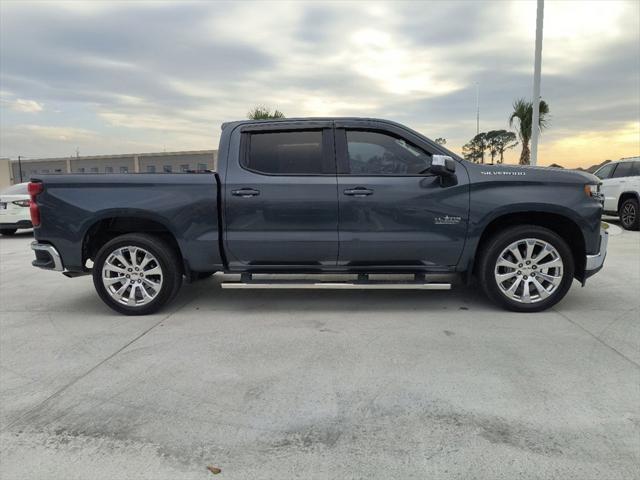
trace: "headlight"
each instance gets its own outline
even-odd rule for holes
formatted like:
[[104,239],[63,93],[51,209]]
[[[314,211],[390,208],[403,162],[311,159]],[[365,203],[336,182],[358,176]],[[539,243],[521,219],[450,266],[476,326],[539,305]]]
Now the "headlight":
[[30,205],[30,200],[19,200],[11,202],[14,203],[12,204],[22,207],[29,207]]
[[584,187],[584,191],[587,196],[602,202],[603,198],[600,190],[601,184],[585,184]]

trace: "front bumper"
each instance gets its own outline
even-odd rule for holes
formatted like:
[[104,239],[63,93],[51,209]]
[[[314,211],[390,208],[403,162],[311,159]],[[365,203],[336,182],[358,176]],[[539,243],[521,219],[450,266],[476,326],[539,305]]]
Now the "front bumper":
[[36,259],[32,263],[33,266],[44,269],[62,272],[64,271],[64,266],[61,258],[57,250],[53,245],[41,243],[35,241],[31,243],[31,247],[34,251],[36,255]]
[[609,235],[607,231],[601,228],[600,235],[600,244],[599,253],[591,255],[586,255],[585,266],[585,279],[595,274],[602,268],[607,254],[608,238]]

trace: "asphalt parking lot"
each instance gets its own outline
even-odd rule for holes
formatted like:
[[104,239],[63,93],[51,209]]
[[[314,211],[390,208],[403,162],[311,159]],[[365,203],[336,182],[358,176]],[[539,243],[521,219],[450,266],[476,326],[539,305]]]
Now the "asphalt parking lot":
[[[612,234],[605,269],[582,288],[576,283],[566,298],[550,312],[517,315],[497,309],[471,287],[446,292],[394,291],[221,291],[217,277],[185,287],[173,305],[157,315],[136,318],[120,316],[107,309],[95,294],[90,277],[73,279],[31,268],[30,233],[0,238],[0,441],[1,479],[207,479],[317,478],[472,479],[628,479],[640,477],[640,232]],[[206,468],[209,464],[222,470],[215,478]]]

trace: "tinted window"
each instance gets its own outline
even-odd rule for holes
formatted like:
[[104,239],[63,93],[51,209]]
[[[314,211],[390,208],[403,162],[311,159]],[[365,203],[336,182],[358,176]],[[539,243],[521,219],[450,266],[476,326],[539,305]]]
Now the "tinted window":
[[630,162],[623,162],[618,164],[613,174],[613,178],[626,177],[630,176],[632,175],[631,170],[632,172],[632,163]]
[[606,179],[611,177],[611,174],[614,168],[615,168],[615,164],[608,164],[598,170],[595,174],[598,178],[602,179]]
[[418,147],[407,142],[403,139],[382,133],[366,131],[346,131],[347,138],[350,173],[356,175],[413,175],[423,173],[431,166],[431,156]]
[[288,132],[252,133],[249,138],[248,153],[243,162],[244,166],[255,171],[270,174],[282,174],[286,175],[299,174],[305,175],[314,174],[333,173],[329,166],[323,166],[322,131],[295,131]]
[[640,161],[633,161],[632,164],[632,168],[631,175],[634,176],[640,176]]

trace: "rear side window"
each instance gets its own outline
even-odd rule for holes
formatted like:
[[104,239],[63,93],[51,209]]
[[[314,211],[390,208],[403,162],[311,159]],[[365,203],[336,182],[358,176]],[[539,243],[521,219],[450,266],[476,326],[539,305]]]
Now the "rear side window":
[[320,129],[316,131],[299,131],[277,132],[253,133],[249,134],[246,154],[242,163],[245,168],[256,172],[275,175],[303,175],[326,174],[334,173],[329,165],[323,161],[323,133]]
[[355,175],[416,175],[426,173],[431,165],[431,156],[420,148],[400,138],[380,132],[351,130],[346,132],[350,174]]
[[632,164],[632,168],[631,175],[634,176],[640,176],[640,161],[633,161]]
[[632,162],[622,162],[617,165],[617,167],[613,174],[613,178],[626,177],[631,176],[632,174]]

